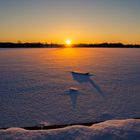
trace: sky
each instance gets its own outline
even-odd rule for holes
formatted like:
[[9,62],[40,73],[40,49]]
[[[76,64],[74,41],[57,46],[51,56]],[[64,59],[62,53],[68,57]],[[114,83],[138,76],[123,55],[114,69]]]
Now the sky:
[[140,44],[140,0],[0,0],[0,42],[15,42],[19,41],[26,42],[37,42],[60,43],[64,43],[64,40],[71,39],[73,43],[97,43],[108,42],[112,43],[115,42],[119,42],[131,44]]

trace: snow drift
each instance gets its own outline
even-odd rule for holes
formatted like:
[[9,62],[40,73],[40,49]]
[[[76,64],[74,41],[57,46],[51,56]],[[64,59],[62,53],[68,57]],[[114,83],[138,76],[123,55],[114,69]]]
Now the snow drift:
[[45,140],[139,140],[140,136],[140,120],[132,119],[128,119],[126,120],[111,120],[100,123],[91,126],[91,127],[76,125],[78,126],[72,126],[60,129],[48,130],[34,130],[36,131],[31,130],[27,130],[20,128],[10,128],[6,130],[0,130],[0,136],[1,140]]

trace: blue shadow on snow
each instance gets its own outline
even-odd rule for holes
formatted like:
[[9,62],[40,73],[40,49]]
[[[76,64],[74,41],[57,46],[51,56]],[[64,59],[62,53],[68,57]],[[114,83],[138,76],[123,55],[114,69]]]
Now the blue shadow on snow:
[[99,85],[95,83],[95,81],[90,78],[92,76],[90,75],[86,75],[74,73],[71,73],[73,78],[73,80],[74,80],[81,84],[82,83],[88,83],[89,82],[98,92],[99,93],[103,96],[104,96],[104,94],[102,90]]

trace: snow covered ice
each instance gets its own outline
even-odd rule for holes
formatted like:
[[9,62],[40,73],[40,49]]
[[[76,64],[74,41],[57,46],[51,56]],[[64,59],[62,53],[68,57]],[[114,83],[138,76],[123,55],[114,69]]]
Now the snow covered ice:
[[[103,120],[135,118],[140,117],[140,105],[139,107],[140,97],[140,49],[115,49],[77,48],[57,48],[53,49],[0,49],[0,128],[9,127],[21,127],[41,125],[43,121],[46,125],[74,123],[91,122]],[[88,81],[80,82],[76,81],[70,72],[71,71],[82,71],[92,73],[96,75],[87,80]],[[78,89],[78,93],[73,95],[68,93],[70,87],[74,87]],[[84,129],[88,129],[85,126]]]

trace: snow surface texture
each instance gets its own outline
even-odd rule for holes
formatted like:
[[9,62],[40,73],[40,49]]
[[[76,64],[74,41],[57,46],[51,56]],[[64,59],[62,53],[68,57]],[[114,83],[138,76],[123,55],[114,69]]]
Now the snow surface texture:
[[33,131],[29,130],[25,130],[20,128],[10,128],[6,130],[0,130],[0,136],[1,140],[139,140],[140,138],[140,120],[128,119],[126,120],[111,120],[107,121],[97,124],[90,126],[92,127],[80,126],[80,125],[68,127],[60,129],[48,130],[37,130]]
[[[7,127],[21,127],[41,125],[42,123],[46,125],[76,123],[92,122],[113,119],[117,119],[136,118],[140,117],[140,49],[114,49],[78,48],[58,49],[0,49],[0,128]],[[97,75],[89,78],[76,76],[71,74],[71,71],[79,71],[88,72]],[[70,87],[78,88],[78,92],[72,93],[74,92],[69,91]]]

